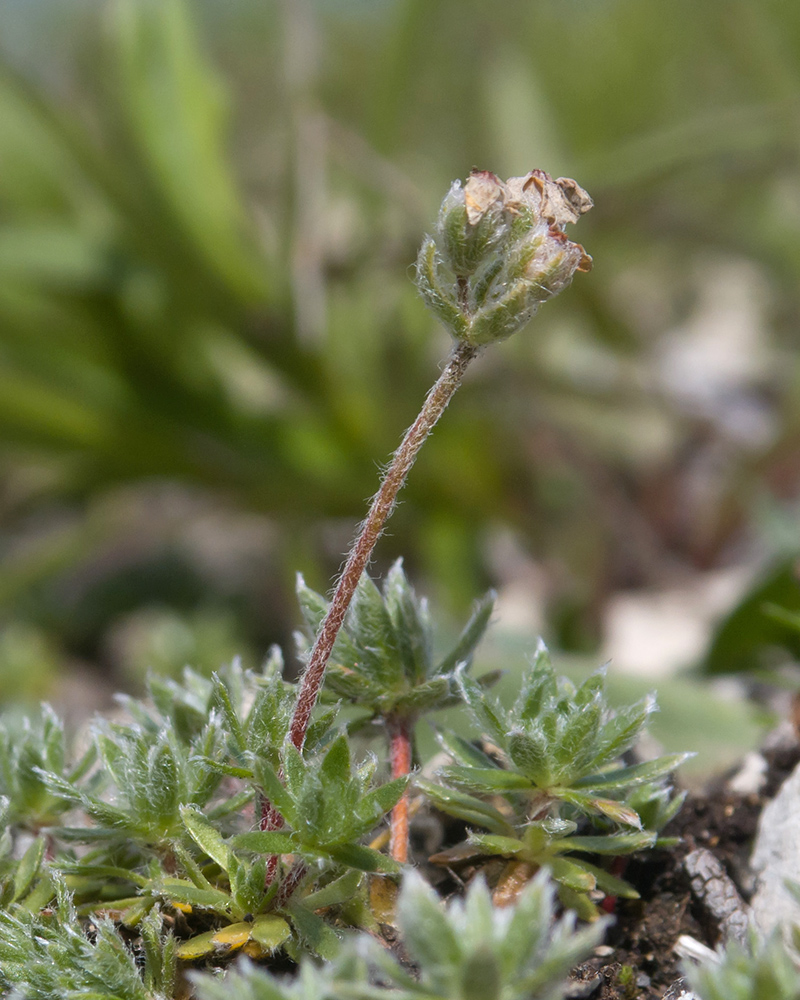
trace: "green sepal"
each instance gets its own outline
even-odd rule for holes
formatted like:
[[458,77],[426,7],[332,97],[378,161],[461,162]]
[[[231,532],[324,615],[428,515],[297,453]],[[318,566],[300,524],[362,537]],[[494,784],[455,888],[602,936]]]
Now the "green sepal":
[[426,237],[419,251],[416,268],[417,286],[427,306],[447,328],[451,335],[457,339],[468,339],[469,323],[456,301],[446,290],[446,281],[442,280],[439,270],[441,263],[436,245],[432,238]]

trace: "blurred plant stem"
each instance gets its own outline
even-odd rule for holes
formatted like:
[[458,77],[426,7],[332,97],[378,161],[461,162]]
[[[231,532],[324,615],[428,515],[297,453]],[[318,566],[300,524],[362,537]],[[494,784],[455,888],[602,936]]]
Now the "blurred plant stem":
[[[412,764],[412,722],[407,716],[388,720],[390,740],[391,775],[393,780],[410,773]],[[409,831],[409,812],[408,793],[406,792],[392,810],[391,819],[390,853],[393,859],[401,863],[406,863],[408,859]]]

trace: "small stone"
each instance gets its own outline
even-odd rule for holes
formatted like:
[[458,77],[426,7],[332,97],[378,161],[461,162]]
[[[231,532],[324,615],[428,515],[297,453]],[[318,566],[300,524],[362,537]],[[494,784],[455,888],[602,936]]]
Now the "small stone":
[[700,998],[689,989],[687,981],[684,977],[672,984],[665,994],[663,1000],[700,1000]]
[[728,782],[728,788],[733,792],[743,795],[759,792],[766,783],[767,778],[768,764],[764,756],[760,752],[750,751],[745,755],[739,770]]
[[567,992],[564,994],[565,1000],[587,1000],[595,994],[600,988],[604,980],[602,975],[598,973],[592,979],[581,982],[572,982],[567,985]]
[[734,941],[743,945],[746,941],[749,920],[746,904],[742,900],[736,887],[717,858],[708,849],[700,848],[690,853],[683,861],[683,866],[690,878],[692,894],[717,925],[724,942]]
[[611,946],[607,945],[599,945],[593,949],[593,954],[598,957],[605,958],[609,957],[614,954],[615,949]]

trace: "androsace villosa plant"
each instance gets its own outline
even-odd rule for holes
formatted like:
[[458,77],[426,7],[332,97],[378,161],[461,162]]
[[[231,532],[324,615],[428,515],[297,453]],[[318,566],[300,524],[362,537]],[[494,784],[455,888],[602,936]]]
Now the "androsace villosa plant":
[[[489,1000],[563,997],[563,977],[599,941],[606,919],[598,916],[598,899],[636,894],[606,861],[651,846],[682,800],[670,792],[669,776],[685,754],[637,764],[624,761],[654,706],[652,698],[615,712],[606,704],[602,672],[577,688],[556,675],[542,647],[526,668],[514,707],[504,710],[488,692],[494,677],[475,674],[476,649],[492,615],[493,595],[482,598],[451,649],[437,653],[431,614],[397,562],[379,588],[366,574],[369,559],[416,455],[455,392],[468,366],[485,348],[524,327],[538,308],[592,263],[582,247],[568,239],[564,229],[592,206],[577,183],[536,170],[505,182],[483,170],[452,186],[417,260],[417,282],[424,301],[454,336],[452,353],[389,465],[329,602],[299,581],[298,594],[308,633],[297,645],[305,667],[298,683],[284,680],[281,653],[273,650],[261,672],[246,672],[234,662],[209,679],[187,668],[180,682],[152,676],[144,699],[122,698],[122,716],[94,721],[76,752],[50,708],[17,727],[9,720],[0,731],[0,907],[0,987],[5,995],[33,1000],[78,997],[136,1000],[177,997],[438,998]],[[410,863],[409,830],[411,789],[415,807],[437,807],[467,823],[467,849],[477,857],[501,858],[506,868],[491,886],[478,874],[464,896],[445,907]],[[439,735],[450,762],[432,779],[414,781],[416,722],[445,705],[460,707],[465,726]],[[398,962],[385,949],[386,924],[399,928],[407,958]],[[231,956],[247,956],[231,971]]]

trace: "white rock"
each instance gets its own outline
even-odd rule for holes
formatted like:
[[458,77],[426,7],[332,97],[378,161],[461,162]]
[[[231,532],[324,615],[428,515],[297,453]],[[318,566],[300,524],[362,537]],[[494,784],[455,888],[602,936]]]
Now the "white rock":
[[765,784],[767,779],[768,765],[767,761],[761,753],[756,751],[750,751],[744,756],[739,770],[728,782],[728,787],[730,791],[743,795],[757,793]]
[[776,797],[764,808],[760,818],[751,863],[756,880],[756,891],[751,901],[752,919],[761,934],[766,935],[779,924],[787,928],[796,923],[800,925],[800,904],[785,887],[785,880],[800,881],[800,764],[782,785]]

